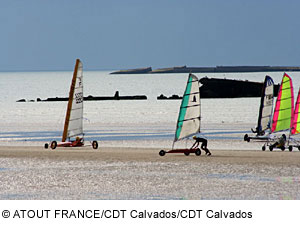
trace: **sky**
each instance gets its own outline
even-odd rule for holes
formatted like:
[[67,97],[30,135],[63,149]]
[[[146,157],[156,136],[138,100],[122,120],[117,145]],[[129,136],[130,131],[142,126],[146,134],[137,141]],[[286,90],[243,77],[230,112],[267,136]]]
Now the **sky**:
[[152,66],[153,69],[158,68],[178,66],[222,66],[250,65],[291,66],[300,66],[300,1],[296,0],[0,0],[0,71],[23,71],[72,70],[77,57],[83,61],[85,70],[112,70],[138,68]]

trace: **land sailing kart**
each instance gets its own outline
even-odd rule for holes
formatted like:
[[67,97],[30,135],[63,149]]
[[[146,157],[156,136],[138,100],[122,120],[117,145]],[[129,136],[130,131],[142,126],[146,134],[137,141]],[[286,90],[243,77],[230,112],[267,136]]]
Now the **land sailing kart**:
[[270,151],[273,151],[275,149],[279,149],[283,151],[285,150],[285,146],[284,145],[276,144],[278,145],[272,144],[268,141],[262,146],[262,151],[265,151],[267,146],[268,146]]
[[197,156],[200,156],[201,155],[201,151],[200,148],[195,148],[193,149],[175,149],[167,151],[163,150],[160,150],[159,155],[162,156],[163,156],[168,153],[184,153],[184,155],[188,156],[192,153],[193,153]]
[[200,121],[201,117],[200,106],[200,99],[199,82],[197,76],[193,75],[194,74],[189,74],[186,86],[185,92],[184,92],[180,107],[175,134],[175,140],[174,138],[172,149],[167,151],[161,149],[158,155],[163,156],[170,153],[182,153],[188,157],[192,152],[197,156],[201,156],[201,152],[200,148],[190,148],[174,149],[174,143],[180,140],[187,139],[193,135],[200,133]]
[[292,151],[294,147],[297,148],[300,152],[300,141],[295,139],[291,137],[289,137],[288,146],[289,151]]
[[[80,147],[84,146],[83,118],[83,99],[84,101],[83,94],[83,67],[81,61],[77,59],[70,88],[69,97],[66,114],[63,133],[61,142],[53,141],[50,144],[50,149],[55,149],[58,147]],[[94,150],[98,148],[98,141],[92,141],[91,144]],[[49,146],[49,143],[45,143],[44,147],[47,149]],[[76,137],[76,140],[71,140],[71,139]]]
[[[50,148],[54,150],[55,149],[58,147],[77,147],[88,146],[92,146],[93,149],[98,149],[98,142],[94,140],[95,141],[90,142],[90,145],[85,145],[85,143],[83,139],[78,140],[70,141],[63,142],[51,141],[50,146]],[[47,149],[48,149],[49,145],[48,143],[45,143],[44,148]]]

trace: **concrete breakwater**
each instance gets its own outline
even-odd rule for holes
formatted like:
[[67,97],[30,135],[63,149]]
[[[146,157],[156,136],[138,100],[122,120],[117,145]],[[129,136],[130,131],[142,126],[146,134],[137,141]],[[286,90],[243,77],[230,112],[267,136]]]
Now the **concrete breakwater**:
[[152,67],[134,69],[122,70],[116,71],[109,74],[142,74],[165,73],[229,73],[250,72],[277,72],[284,71],[282,72],[295,71],[300,71],[300,67],[294,66],[239,66],[227,66],[205,67],[195,67],[180,66],[176,67],[163,68],[152,70]]

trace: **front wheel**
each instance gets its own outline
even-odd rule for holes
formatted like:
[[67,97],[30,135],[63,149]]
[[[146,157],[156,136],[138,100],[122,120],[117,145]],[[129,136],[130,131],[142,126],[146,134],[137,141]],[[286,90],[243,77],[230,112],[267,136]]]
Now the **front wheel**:
[[56,141],[52,141],[50,145],[51,149],[55,149],[57,146],[57,142]]
[[265,151],[266,149],[265,145],[263,146],[262,147],[262,151]]
[[281,150],[284,151],[285,150],[285,146],[280,147]]
[[244,137],[244,141],[248,141],[248,134],[245,134]]
[[184,155],[189,156],[190,152],[184,152]]
[[290,152],[293,150],[293,146],[289,146],[288,148]]
[[44,146],[45,149],[48,149],[49,145],[48,143],[45,143]]
[[269,146],[269,150],[272,151],[273,151],[273,146]]
[[98,147],[98,142],[97,141],[93,141],[92,144],[93,149],[97,149]]
[[200,156],[201,154],[201,150],[199,148],[195,151],[195,155]]
[[163,150],[161,150],[159,153],[160,156],[163,156],[167,153]]

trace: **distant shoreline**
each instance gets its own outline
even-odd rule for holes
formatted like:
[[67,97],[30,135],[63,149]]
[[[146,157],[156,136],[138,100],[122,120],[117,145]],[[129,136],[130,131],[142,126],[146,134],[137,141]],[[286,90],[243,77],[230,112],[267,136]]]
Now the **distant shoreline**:
[[284,66],[227,66],[205,67],[194,67],[180,66],[182,67],[177,67],[163,68],[152,70],[152,67],[141,68],[133,69],[121,70],[109,73],[112,74],[146,74],[167,73],[227,73],[250,72],[278,72],[285,71],[283,72],[294,71],[300,71],[300,67]]

